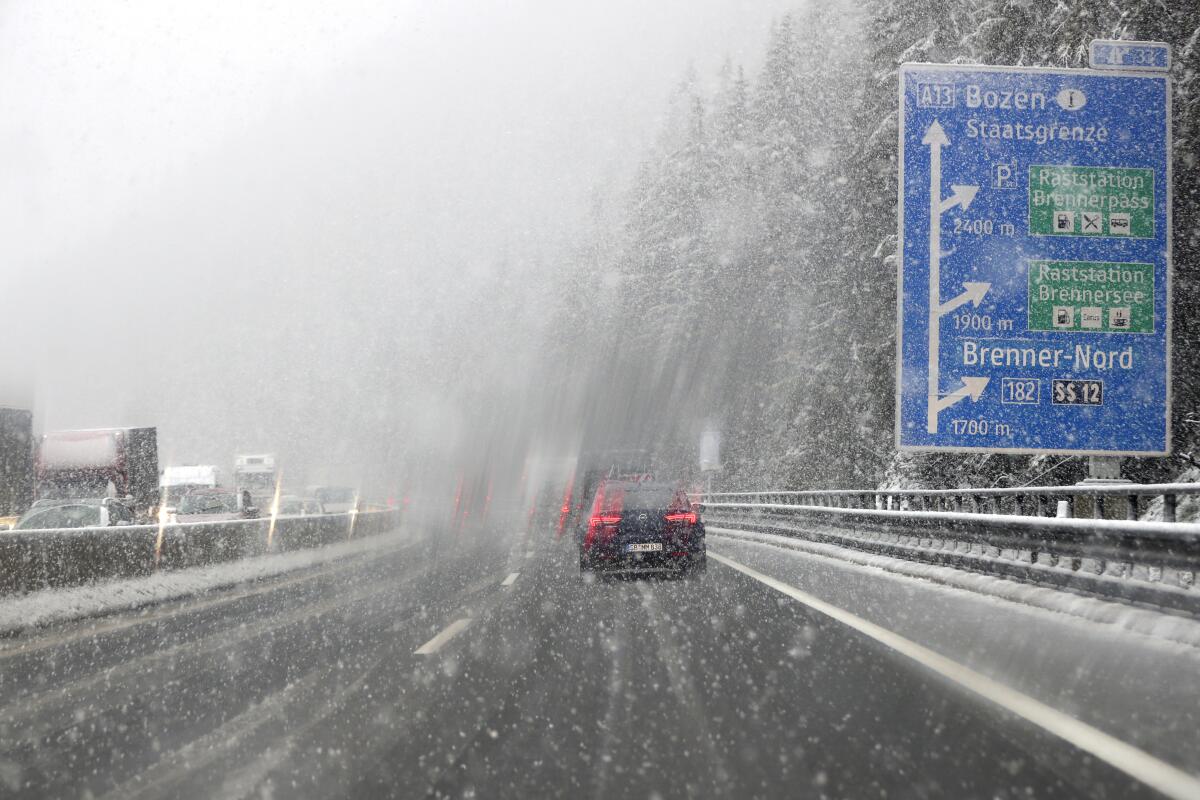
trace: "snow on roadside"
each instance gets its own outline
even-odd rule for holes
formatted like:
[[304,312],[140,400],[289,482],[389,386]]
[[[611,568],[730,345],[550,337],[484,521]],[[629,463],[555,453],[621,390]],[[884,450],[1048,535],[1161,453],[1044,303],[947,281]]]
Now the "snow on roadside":
[[41,626],[126,610],[186,597],[215,589],[271,577],[338,559],[392,547],[399,541],[408,541],[394,532],[311,549],[261,556],[206,566],[164,571],[143,577],[110,581],[75,587],[53,588],[11,597],[0,597],[0,633],[10,633]]
[[715,539],[725,537],[731,540],[757,543],[801,552],[814,557],[835,560],[841,568],[866,571],[883,570],[891,573],[930,581],[950,587],[1075,617],[1093,623],[1109,625],[1134,633],[1192,648],[1200,648],[1200,622],[1183,617],[1076,594],[1069,592],[976,573],[945,566],[928,564],[780,535],[707,526],[706,534]]

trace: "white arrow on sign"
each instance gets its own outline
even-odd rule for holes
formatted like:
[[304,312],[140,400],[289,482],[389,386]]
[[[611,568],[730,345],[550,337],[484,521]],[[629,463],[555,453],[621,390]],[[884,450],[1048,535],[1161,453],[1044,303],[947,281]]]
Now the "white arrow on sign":
[[978,401],[990,380],[988,377],[963,377],[961,386],[957,389],[936,401],[936,413],[947,408],[968,397],[974,402]]
[[973,185],[951,185],[952,195],[944,200],[940,207],[940,212],[944,213],[959,204],[965,212],[978,192],[980,187]]
[[947,303],[941,303],[940,267],[941,251],[941,216],[947,211],[957,206],[967,209],[979,191],[979,186],[953,184],[951,197],[942,198],[941,148],[951,142],[939,121],[935,119],[928,128],[921,142],[930,148],[929,308],[928,321],[928,373],[927,430],[930,434],[938,433],[938,412],[969,396],[977,402],[988,382],[989,378],[964,378],[962,387],[942,398],[939,391],[940,331],[940,319],[947,313],[968,302],[973,302],[977,308],[990,287],[989,283],[968,282],[963,284],[965,292]]
[[965,291],[955,298],[942,304],[939,308],[939,316],[943,316],[949,313],[968,302],[972,303],[977,309],[990,288],[990,282],[963,282]]

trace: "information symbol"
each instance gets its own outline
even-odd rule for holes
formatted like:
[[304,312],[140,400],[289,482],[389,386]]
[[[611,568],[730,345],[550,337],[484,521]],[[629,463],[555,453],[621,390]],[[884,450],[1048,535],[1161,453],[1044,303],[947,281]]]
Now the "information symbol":
[[1087,97],[1080,89],[1066,88],[1060,91],[1056,97],[1057,102],[1064,110],[1073,111],[1079,110],[1085,106],[1087,102]]

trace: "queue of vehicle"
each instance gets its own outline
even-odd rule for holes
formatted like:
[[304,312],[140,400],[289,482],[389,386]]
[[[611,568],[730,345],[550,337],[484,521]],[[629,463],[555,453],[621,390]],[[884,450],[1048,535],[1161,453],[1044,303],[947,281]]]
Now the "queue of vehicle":
[[179,464],[159,468],[156,427],[103,428],[53,431],[34,437],[32,415],[28,410],[0,407],[0,531],[225,521],[263,516],[308,516],[359,510],[359,491],[350,487],[324,486],[309,487],[303,494],[279,494],[280,475],[273,453],[235,455],[232,486],[223,485],[220,468],[211,464]]

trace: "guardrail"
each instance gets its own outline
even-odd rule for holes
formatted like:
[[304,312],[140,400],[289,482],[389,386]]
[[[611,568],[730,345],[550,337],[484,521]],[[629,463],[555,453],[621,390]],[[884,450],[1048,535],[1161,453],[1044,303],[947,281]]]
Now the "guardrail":
[[1161,518],[1163,522],[1175,522],[1179,497],[1200,495],[1200,483],[1139,484],[1098,482],[1063,486],[1032,486],[1005,488],[835,490],[722,493],[706,494],[705,499],[720,502],[740,502],[762,504],[806,505],[837,508],[1005,514],[1039,516],[1107,518],[1116,515],[1128,520],[1138,520],[1147,500],[1161,499]]
[[[915,561],[948,566],[1172,610],[1200,617],[1200,524],[1094,519],[1073,519],[981,513],[894,510],[794,504],[716,502],[716,495],[699,503],[707,526],[776,534],[857,549]],[[827,493],[786,493],[808,497]],[[852,492],[855,496],[875,494]]]
[[46,588],[79,585],[101,580],[148,575],[156,571],[225,562],[266,553],[316,547],[393,530],[401,523],[399,511],[369,511],[315,516],[266,518],[225,522],[0,532],[0,595],[26,592]]

